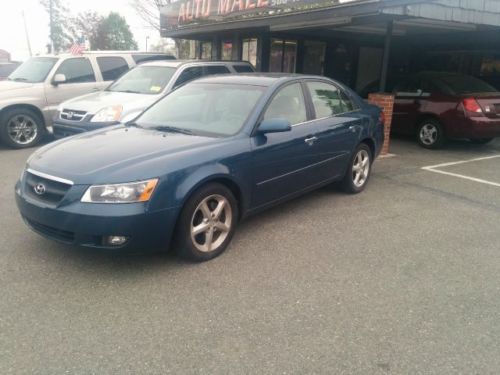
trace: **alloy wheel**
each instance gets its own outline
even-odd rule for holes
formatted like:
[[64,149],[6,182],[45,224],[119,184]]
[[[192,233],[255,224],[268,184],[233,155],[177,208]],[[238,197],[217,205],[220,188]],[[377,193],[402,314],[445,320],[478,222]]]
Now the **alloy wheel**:
[[426,124],[421,127],[419,135],[420,139],[423,144],[427,146],[431,146],[437,142],[438,138],[438,131],[437,127],[433,124]]
[[216,250],[224,243],[230,232],[233,221],[233,215],[231,206],[228,200],[222,195],[215,194],[209,196],[202,200],[195,210],[191,220],[191,239],[195,247],[202,252],[211,252]]
[[369,153],[365,150],[361,148],[356,155],[353,162],[352,173],[353,184],[358,188],[362,187],[368,179],[370,168],[370,158]]
[[7,133],[11,140],[17,144],[24,145],[28,144],[32,142],[36,139],[38,132],[38,128],[35,120],[31,117],[27,115],[23,114],[21,115],[17,115],[10,118],[7,124]]

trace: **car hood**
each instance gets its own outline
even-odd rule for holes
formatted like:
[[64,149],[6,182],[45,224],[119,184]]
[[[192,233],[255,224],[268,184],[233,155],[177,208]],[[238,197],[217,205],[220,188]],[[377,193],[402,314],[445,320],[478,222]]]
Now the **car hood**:
[[123,105],[123,115],[130,111],[145,108],[156,101],[161,96],[157,95],[140,94],[130,93],[105,91],[101,91],[77,97],[61,104],[61,108],[88,112],[86,113],[94,114],[105,107],[117,105]]
[[31,83],[10,81],[8,80],[0,81],[0,99],[7,99],[12,98],[12,95],[16,95],[16,96],[29,94],[33,94],[31,91],[35,84]]
[[[200,152],[206,147],[212,147],[221,142],[221,138],[188,135],[177,133],[163,132],[119,125],[83,134],[58,141],[41,148],[30,157],[27,167],[39,172],[70,180],[77,184],[111,183],[133,181],[155,177],[163,175],[169,167],[174,170],[180,159],[186,160],[194,152]],[[162,165],[162,171],[150,167],[153,165]]]

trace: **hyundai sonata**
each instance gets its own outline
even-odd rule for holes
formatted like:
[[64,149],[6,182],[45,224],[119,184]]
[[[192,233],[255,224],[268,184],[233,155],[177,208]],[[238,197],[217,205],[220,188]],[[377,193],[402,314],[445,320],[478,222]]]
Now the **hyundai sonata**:
[[208,260],[222,253],[230,242],[237,224],[243,217],[321,186],[337,181],[350,193],[358,193],[364,189],[368,181],[373,160],[379,154],[383,140],[383,120],[379,108],[366,103],[348,88],[327,78],[313,76],[248,74],[236,76],[213,76],[188,83],[156,102],[131,123],[111,127],[67,138],[42,147],[30,157],[16,189],[17,205],[27,225],[43,236],[67,243],[99,248],[152,248],[173,246],[181,255],[197,261]]

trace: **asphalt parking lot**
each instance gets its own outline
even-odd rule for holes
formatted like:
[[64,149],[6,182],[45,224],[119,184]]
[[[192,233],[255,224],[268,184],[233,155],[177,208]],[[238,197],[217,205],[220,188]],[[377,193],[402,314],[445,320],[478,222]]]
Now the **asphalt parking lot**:
[[484,147],[456,141],[439,151],[423,150],[407,139],[394,139],[391,150],[396,156],[377,160],[367,191],[351,197],[328,187],[243,221],[230,248],[221,257],[203,264],[186,263],[169,254],[110,256],[53,243],[29,231],[22,222],[14,203],[13,186],[31,150],[12,151],[0,147],[0,285],[0,374],[163,374],[167,373],[250,374],[342,374],[497,374],[500,365],[500,139]]

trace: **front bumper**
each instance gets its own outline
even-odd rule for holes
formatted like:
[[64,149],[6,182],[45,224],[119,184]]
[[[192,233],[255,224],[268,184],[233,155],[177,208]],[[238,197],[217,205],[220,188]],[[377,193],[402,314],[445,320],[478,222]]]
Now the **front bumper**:
[[[166,209],[153,212],[149,211],[146,203],[114,204],[96,204],[82,203],[78,200],[63,206],[52,206],[39,202],[23,193],[21,183],[16,184],[16,202],[23,219],[30,228],[39,234],[47,238],[68,244],[103,249],[126,249],[143,250],[161,248],[167,248],[170,242],[176,222],[178,212],[177,208]],[[127,242],[119,246],[113,246],[106,244],[104,240],[109,236],[127,236]]]
[[53,121],[53,134],[56,139],[60,139],[65,137],[74,135],[89,131],[100,129],[105,127],[115,125],[120,123],[118,122],[111,122],[103,123],[86,121],[85,119],[81,121],[69,121],[61,119],[58,119]]

